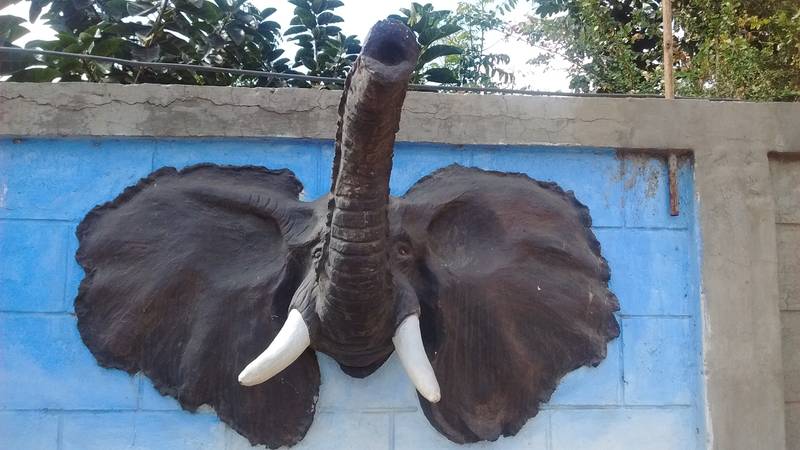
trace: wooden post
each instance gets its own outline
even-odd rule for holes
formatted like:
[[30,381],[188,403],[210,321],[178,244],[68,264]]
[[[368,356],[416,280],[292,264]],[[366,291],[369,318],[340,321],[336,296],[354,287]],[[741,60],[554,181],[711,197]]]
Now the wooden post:
[[[673,40],[672,17],[672,7],[671,0],[662,0],[663,32],[663,56],[664,78],[664,95],[665,99],[670,100],[674,99],[675,93],[673,67]],[[675,216],[679,215],[679,200],[677,176],[677,157],[675,153],[669,153],[668,158],[669,197],[670,209],[670,215]]]
[[662,0],[663,32],[663,56],[665,99],[674,99],[675,91],[674,86],[673,63],[673,40],[672,17],[672,4],[671,0]]

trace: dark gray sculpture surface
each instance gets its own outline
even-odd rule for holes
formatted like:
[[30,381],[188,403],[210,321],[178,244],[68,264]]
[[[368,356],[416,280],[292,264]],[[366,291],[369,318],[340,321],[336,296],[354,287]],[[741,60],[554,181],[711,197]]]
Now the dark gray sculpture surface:
[[347,82],[341,106],[331,193],[312,203],[298,201],[302,186],[290,171],[202,164],[181,170],[161,168],[107,204],[96,207],[80,224],[78,260],[86,272],[75,305],[81,336],[101,365],[146,374],[163,394],[174,396],[189,411],[208,403],[224,421],[255,443],[276,447],[300,441],[313,420],[320,379],[314,350],[331,355],[349,375],[364,377],[375,371],[395,350],[421,395],[421,407],[435,428],[455,442],[471,442],[515,434],[547,401],[562,376],[583,365],[597,365],[605,356],[607,342],[618,335],[617,300],[608,288],[609,271],[592,231],[589,212],[569,191],[522,176],[450,165],[422,179],[401,198],[389,197],[392,150],[406,88],[419,51],[414,35],[400,22],[382,21],[373,28]]

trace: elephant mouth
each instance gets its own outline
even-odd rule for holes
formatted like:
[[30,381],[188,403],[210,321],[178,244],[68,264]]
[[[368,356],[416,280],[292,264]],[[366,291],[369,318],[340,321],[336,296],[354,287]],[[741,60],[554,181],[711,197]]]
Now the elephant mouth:
[[381,345],[362,346],[358,344],[333,342],[319,332],[319,324],[316,320],[310,328],[303,314],[297,309],[291,309],[283,326],[267,349],[245,367],[238,377],[239,383],[246,386],[253,386],[267,381],[289,366],[310,347],[334,357],[344,372],[351,376],[362,378],[372,373],[386,361],[393,351],[396,353],[409,378],[421,395],[431,403],[437,403],[441,398],[441,390],[423,344],[418,312],[406,315],[396,327],[389,346]]

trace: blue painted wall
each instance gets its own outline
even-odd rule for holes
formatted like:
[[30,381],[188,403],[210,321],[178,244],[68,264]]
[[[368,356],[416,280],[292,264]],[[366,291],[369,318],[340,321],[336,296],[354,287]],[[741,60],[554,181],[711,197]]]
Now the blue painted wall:
[[[305,185],[305,199],[314,199],[328,190],[333,151],[331,142],[292,140],[0,140],[0,449],[247,449],[247,441],[219,422],[211,410],[193,414],[180,410],[176,402],[157,393],[146,378],[98,367],[78,336],[71,305],[83,272],[73,259],[77,244],[74,231],[79,220],[95,205],[109,200],[155,168],[167,165],[180,167],[199,162],[260,165],[293,170]],[[684,161],[679,172],[681,216],[668,215],[666,164],[663,160],[642,155],[619,156],[614,150],[553,147],[510,147],[398,144],[390,189],[397,195],[434,169],[453,163],[505,171],[524,172],[537,179],[557,181],[591,209],[596,234],[612,270],[611,286],[621,300],[621,338],[611,343],[607,359],[598,368],[582,368],[566,377],[545,409],[516,436],[468,448],[601,449],[692,449],[704,446],[700,377],[699,296],[692,165]],[[432,449],[459,448],[436,433],[420,411],[414,391],[394,357],[374,375],[360,381],[343,375],[327,356],[321,357],[323,383],[314,424],[298,448],[351,449]]]

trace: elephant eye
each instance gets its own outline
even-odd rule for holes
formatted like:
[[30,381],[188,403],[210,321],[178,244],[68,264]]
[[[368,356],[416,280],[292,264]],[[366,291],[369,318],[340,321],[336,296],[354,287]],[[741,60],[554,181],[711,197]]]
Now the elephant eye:
[[409,256],[411,253],[411,248],[408,244],[404,243],[398,243],[396,247],[397,254],[403,257]]
[[312,258],[315,260],[319,259],[322,255],[322,248],[320,247],[318,247],[314,249],[312,253]]

